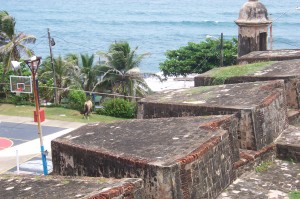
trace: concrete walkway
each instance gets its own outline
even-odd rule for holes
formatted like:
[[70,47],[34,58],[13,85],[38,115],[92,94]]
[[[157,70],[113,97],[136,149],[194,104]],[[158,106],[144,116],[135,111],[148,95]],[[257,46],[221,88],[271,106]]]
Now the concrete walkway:
[[[23,143],[0,151],[0,174],[5,172],[16,166],[16,155],[18,152],[19,159],[19,163],[21,164],[41,154],[36,151],[40,148],[40,142],[38,138]],[[51,140],[52,140],[69,132],[86,124],[84,123],[73,122],[69,122],[54,120],[46,120],[42,123],[42,127],[59,127],[64,129],[64,130],[56,132],[46,136],[43,136],[44,145],[47,150],[51,153]],[[33,118],[13,116],[0,115],[0,124],[5,122],[9,122],[18,124],[22,124],[37,125],[33,122]],[[50,160],[51,158],[50,154],[49,156]],[[22,131],[22,129],[19,130]]]
[[[57,120],[48,120],[46,119],[43,123],[42,121],[42,126],[48,126],[66,128],[70,128],[75,129],[84,125],[85,125],[85,123],[73,122],[69,122]],[[33,121],[33,118],[27,117],[14,116],[0,115],[0,122],[11,122],[16,123],[31,124],[35,125],[38,124]]]

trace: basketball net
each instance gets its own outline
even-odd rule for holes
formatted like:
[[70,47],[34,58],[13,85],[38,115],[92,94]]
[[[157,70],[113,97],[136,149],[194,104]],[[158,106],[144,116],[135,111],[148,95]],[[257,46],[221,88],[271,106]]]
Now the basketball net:
[[20,96],[20,95],[23,90],[22,88],[17,88],[17,90],[16,92],[15,90],[16,96]]

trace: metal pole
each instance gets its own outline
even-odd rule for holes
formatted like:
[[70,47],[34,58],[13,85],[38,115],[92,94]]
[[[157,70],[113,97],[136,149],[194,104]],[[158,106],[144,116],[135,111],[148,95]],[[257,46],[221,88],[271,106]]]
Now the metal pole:
[[43,142],[42,133],[42,131],[40,119],[39,104],[38,99],[38,95],[36,81],[36,70],[34,68],[34,64],[35,63],[31,62],[32,72],[33,83],[34,95],[35,105],[38,127],[38,134],[40,141],[41,152],[43,167],[43,171],[44,175],[47,175],[48,173],[46,158]]
[[18,150],[16,150],[16,156],[17,170],[17,171],[18,176],[20,172],[18,171],[20,171],[19,168],[19,159]]
[[38,95],[37,95],[39,107],[39,111],[40,109],[40,103],[41,105],[39,95],[39,89],[38,78],[36,78],[36,88]]
[[220,50],[221,51],[220,54],[220,67],[223,67],[223,59],[224,57],[223,44],[224,46],[223,41],[223,33],[221,33]]
[[273,50],[273,31],[272,24],[271,22],[270,29],[270,50]]
[[51,63],[53,71],[53,75],[54,87],[54,103],[56,104],[58,103],[57,94],[56,78],[56,74],[54,64],[52,50],[51,39],[50,30],[48,27],[48,37],[49,45],[50,53]]

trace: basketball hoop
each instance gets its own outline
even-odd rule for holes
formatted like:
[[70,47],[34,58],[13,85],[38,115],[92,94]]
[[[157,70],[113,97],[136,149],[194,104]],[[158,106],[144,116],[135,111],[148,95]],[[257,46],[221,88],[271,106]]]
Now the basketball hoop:
[[10,78],[10,90],[12,93],[16,93],[16,96],[20,96],[20,93],[32,93],[32,83],[31,76],[15,76],[11,75]]
[[17,88],[16,92],[15,90],[16,96],[20,96],[20,95],[23,90],[21,87],[19,88]]

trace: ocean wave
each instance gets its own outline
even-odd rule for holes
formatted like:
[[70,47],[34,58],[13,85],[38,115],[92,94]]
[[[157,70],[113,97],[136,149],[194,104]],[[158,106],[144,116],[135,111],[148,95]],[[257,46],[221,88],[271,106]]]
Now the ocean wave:
[[226,25],[233,24],[233,22],[224,22],[208,20],[203,20],[205,21],[97,21],[97,23],[103,24],[120,25],[124,25],[129,24],[138,25],[142,24],[143,25],[179,25],[192,26],[211,25]]

